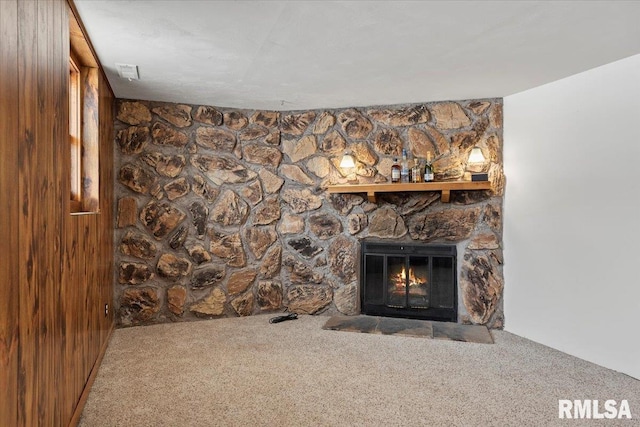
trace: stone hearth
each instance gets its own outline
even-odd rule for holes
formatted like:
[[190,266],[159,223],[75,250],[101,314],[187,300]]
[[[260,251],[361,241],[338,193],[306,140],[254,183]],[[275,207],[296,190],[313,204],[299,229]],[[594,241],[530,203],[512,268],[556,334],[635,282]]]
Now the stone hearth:
[[431,339],[436,339],[489,344],[494,344],[493,338],[486,326],[476,325],[466,325],[443,322],[398,318],[380,317],[363,315],[351,316],[336,315],[328,319],[322,329],[329,330],[387,335],[397,335]]
[[[502,103],[500,99],[475,100],[380,107],[285,112],[237,110],[205,106],[122,100],[117,105],[116,135],[117,253],[116,297],[119,326],[229,316],[244,316],[263,312],[288,310],[299,313],[358,314],[358,249],[361,239],[372,238],[401,242],[449,243],[458,249],[459,322],[502,327],[502,199],[504,180],[502,169]],[[393,160],[405,146],[415,157],[425,157],[428,150],[435,155],[436,180],[461,179],[470,172],[465,166],[469,152],[475,145],[481,147],[488,163],[484,167],[496,191],[454,192],[448,205],[440,202],[438,192],[384,194],[373,204],[360,195],[328,195],[327,185],[346,182],[346,173],[338,167],[345,149],[355,156],[358,183],[387,182]]]

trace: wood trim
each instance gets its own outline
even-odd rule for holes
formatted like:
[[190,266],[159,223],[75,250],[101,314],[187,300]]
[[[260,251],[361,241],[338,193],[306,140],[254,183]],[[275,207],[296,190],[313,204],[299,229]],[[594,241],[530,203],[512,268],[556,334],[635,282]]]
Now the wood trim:
[[114,323],[111,323],[111,327],[108,331],[97,358],[93,366],[80,396],[69,423],[69,427],[75,427],[79,422],[91,390],[92,386],[99,371],[100,366],[105,355],[114,329]]
[[99,148],[100,144],[99,123],[99,70],[96,68],[84,67],[81,71],[81,83],[83,96],[82,103],[82,161],[81,177],[82,187],[82,211],[96,213],[99,209]]
[[82,202],[77,200],[71,200],[70,203],[70,213],[73,214],[81,214],[85,213],[82,209]]
[[99,65],[91,47],[87,42],[84,34],[79,25],[78,21],[70,10],[69,28],[71,56],[78,60],[78,64],[86,67],[97,68]]
[[[99,68],[101,73],[104,78],[104,82],[112,97],[115,97],[115,95],[102,66],[100,65],[99,58],[95,51],[82,20],[73,0],[66,0],[70,13],[70,24],[71,28],[75,28],[81,33],[86,44],[86,48],[80,49],[86,56],[89,51],[92,57],[91,61],[95,64],[91,66]],[[90,61],[88,57],[86,61]]]
[[82,165],[83,117],[83,93],[80,63],[75,56],[71,52],[69,63],[69,113],[69,133],[70,155],[71,160],[70,167],[71,189],[70,193],[71,207],[72,213],[82,208],[82,178],[81,174],[83,169]]
[[[71,60],[78,70],[78,91],[79,97],[77,103],[81,120],[81,126],[76,130],[72,126],[71,141],[71,209],[71,214],[90,213],[99,213],[99,152],[100,138],[99,83],[102,70],[89,39],[73,5],[68,3],[70,54]],[[76,148],[73,144],[80,144]]]

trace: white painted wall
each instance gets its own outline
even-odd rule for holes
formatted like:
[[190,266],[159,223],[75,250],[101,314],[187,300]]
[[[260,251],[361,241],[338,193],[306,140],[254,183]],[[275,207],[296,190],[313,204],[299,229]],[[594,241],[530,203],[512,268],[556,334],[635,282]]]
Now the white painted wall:
[[504,98],[504,163],[507,180],[504,214],[505,295],[504,300],[506,330],[573,355],[640,379],[640,54],[542,86]]

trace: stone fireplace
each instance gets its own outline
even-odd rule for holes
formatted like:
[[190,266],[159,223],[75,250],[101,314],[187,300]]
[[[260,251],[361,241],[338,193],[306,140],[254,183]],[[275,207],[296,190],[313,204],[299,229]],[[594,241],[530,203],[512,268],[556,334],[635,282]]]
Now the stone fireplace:
[[455,245],[432,245],[363,240],[361,246],[360,290],[361,312],[364,314],[443,321],[457,322],[457,251]]
[[[115,307],[119,326],[227,317],[286,311],[304,314],[360,314],[358,249],[363,241],[377,240],[395,244],[454,246],[457,263],[455,269],[457,316],[449,315],[450,320],[502,328],[502,208],[504,181],[502,169],[502,99],[485,99],[371,107],[281,112],[132,100],[117,100],[115,125],[116,265]],[[347,177],[355,174],[358,184],[388,182],[393,158],[400,156],[403,148],[421,159],[433,153],[436,181],[468,179],[469,172],[487,172],[494,191],[451,191],[450,203],[443,203],[438,192],[386,193],[370,202],[364,194],[329,194],[328,186],[348,183]],[[467,158],[475,146],[480,147],[487,161],[479,171],[467,168]],[[344,171],[339,163],[346,150],[355,158],[355,171]],[[435,289],[430,289],[429,305],[435,301]]]

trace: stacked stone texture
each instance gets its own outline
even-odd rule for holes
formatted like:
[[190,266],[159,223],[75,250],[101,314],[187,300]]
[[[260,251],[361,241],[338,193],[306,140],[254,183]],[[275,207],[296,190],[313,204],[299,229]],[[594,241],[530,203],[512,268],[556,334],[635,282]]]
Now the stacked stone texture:
[[[299,313],[358,314],[358,241],[367,238],[430,243],[450,243],[458,246],[459,321],[502,328],[502,199],[504,184],[502,161],[502,101],[498,99],[378,107],[288,112],[235,110],[206,106],[125,100],[118,101],[116,126],[117,262],[116,297],[119,325],[131,325],[214,317],[239,316],[286,310]],[[434,155],[435,180],[469,179],[465,161],[474,145],[481,147],[488,162],[480,169],[488,173],[495,191],[452,191],[451,203],[441,203],[438,192],[396,193],[382,194],[374,204],[357,194],[328,195],[327,185],[349,182],[370,183],[389,182],[391,164],[405,146],[415,158],[425,158],[428,150]],[[346,150],[353,154],[357,165],[353,171],[341,170],[339,163]]]

